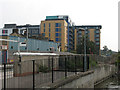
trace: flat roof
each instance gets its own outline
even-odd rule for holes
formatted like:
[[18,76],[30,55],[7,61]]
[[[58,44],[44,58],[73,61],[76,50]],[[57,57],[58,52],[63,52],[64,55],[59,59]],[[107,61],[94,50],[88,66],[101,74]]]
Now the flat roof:
[[36,55],[43,56],[47,55],[45,56],[52,55],[58,55],[60,54],[52,53],[38,53],[26,52],[21,52],[19,53],[17,52],[12,55]]

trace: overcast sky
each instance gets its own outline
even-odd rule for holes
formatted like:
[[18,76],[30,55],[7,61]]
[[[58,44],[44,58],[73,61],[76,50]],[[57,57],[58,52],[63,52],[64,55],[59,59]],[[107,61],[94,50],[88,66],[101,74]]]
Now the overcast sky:
[[76,25],[102,25],[101,34],[101,49],[103,49],[103,45],[107,45],[109,49],[111,49],[115,51],[118,51],[118,1],[120,0],[0,0],[0,28],[1,28],[7,23],[16,23],[17,25],[32,24],[40,24],[40,21],[45,19],[47,17],[45,16],[58,15],[68,15],[75,24]]

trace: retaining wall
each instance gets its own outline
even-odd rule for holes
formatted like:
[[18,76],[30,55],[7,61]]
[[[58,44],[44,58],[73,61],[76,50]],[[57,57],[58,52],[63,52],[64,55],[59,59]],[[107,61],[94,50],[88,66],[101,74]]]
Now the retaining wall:
[[100,66],[94,70],[92,71],[83,72],[73,76],[67,78],[67,79],[59,81],[59,82],[54,83],[47,86],[43,86],[45,87],[54,88],[94,88],[94,85],[103,79],[104,79],[114,74],[115,72],[115,66],[113,65],[102,65]]

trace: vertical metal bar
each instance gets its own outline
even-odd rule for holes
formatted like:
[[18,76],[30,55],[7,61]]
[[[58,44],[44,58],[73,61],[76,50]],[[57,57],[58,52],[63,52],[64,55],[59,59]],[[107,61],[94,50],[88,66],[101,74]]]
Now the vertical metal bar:
[[84,38],[84,71],[86,71],[86,29],[84,29],[85,32],[84,35],[85,33]]
[[53,72],[54,74],[53,69],[53,56],[52,58],[52,84],[54,82],[54,78],[53,80],[54,75]]
[[26,43],[27,49],[27,53],[28,51],[28,27],[26,28],[27,34],[27,45]]
[[83,72],[85,72],[85,61],[84,63],[85,59],[84,61],[84,55],[83,57]]
[[35,72],[35,60],[33,60],[33,90],[35,89],[35,74],[34,76]]
[[75,55],[75,74],[77,74],[76,65],[76,59],[77,59]]
[[87,70],[89,70],[89,55],[87,58]]
[[67,78],[67,60],[66,62],[67,58],[66,56],[65,59],[65,78]]
[[6,90],[6,63],[4,63],[4,90]]

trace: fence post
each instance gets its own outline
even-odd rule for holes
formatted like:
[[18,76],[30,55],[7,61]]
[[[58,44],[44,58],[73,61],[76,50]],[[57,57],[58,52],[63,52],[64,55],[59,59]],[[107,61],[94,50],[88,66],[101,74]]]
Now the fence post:
[[77,59],[75,55],[75,74],[77,74],[76,65],[76,59]]
[[87,70],[89,70],[89,56],[87,56]]
[[35,60],[33,60],[33,90],[35,90]]
[[84,59],[84,55],[83,57],[83,72],[85,72],[85,67],[84,66],[85,64]]
[[66,62],[67,58],[66,56],[65,59],[65,78],[67,78],[67,60]]
[[6,90],[6,63],[4,63],[4,90]]
[[54,74],[53,69],[53,56],[52,58],[52,84],[54,81],[53,77],[54,78],[53,72]]

